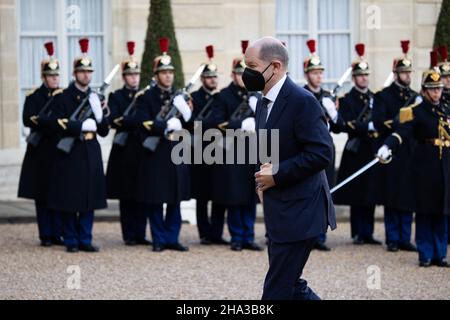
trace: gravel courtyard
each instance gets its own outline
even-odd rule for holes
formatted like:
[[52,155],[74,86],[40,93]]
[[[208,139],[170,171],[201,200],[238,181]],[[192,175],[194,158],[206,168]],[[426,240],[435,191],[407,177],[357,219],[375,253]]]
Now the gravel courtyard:
[[[207,247],[198,245],[196,226],[183,225],[182,242],[191,246],[188,253],[171,252],[153,253],[146,247],[126,247],[121,244],[119,223],[95,223],[94,233],[95,243],[101,246],[102,251],[97,254],[66,254],[63,247],[42,248],[38,246],[36,225],[32,224],[0,224],[0,299],[201,299],[259,299],[262,292],[262,285],[267,267],[267,254],[244,251],[240,253],[232,252],[226,247]],[[338,230],[329,235],[329,243],[334,249],[329,253],[313,252],[303,276],[309,281],[311,287],[324,299],[450,299],[450,269],[433,268],[423,269],[418,268],[416,254],[402,252],[395,254],[386,252],[384,248],[367,246],[354,247],[349,239],[349,224],[341,223]],[[81,288],[75,290],[67,288],[69,266],[79,266]],[[380,286],[373,288],[368,280],[372,272],[370,266],[377,266],[380,271]],[[264,245],[264,224],[257,224],[257,242]],[[376,224],[376,237],[384,239],[382,224]]]

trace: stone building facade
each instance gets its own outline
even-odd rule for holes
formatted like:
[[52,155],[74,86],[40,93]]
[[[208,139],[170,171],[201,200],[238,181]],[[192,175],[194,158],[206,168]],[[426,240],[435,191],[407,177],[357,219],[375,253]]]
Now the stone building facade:
[[[329,62],[327,79],[331,83],[348,67],[354,57],[353,47],[356,42],[364,42],[367,46],[367,56],[373,71],[371,77],[373,90],[379,89],[389,73],[393,58],[400,55],[400,40],[411,39],[411,55],[415,64],[414,88],[418,88],[420,72],[428,66],[428,53],[433,43],[435,27],[442,0],[229,0],[172,0],[174,19],[186,80],[205,59],[204,47],[212,43],[216,49],[216,61],[220,71],[220,82],[223,87],[228,83],[232,59],[240,53],[240,39],[252,40],[265,35],[277,36],[287,42],[293,63],[291,73],[297,81],[302,82],[301,62],[307,53],[304,40],[312,36],[319,39],[319,52]],[[132,40],[137,41],[136,56],[141,58],[149,10],[149,0],[1,0],[0,5],[0,199],[15,199],[18,177],[25,146],[24,140],[27,133],[21,124],[21,106],[26,91],[39,84],[38,62],[42,54],[42,45],[46,39],[56,40],[57,54],[63,65],[62,81],[65,86],[70,80],[70,67],[77,37],[86,36],[95,38],[94,48],[97,61],[97,82],[116,63],[126,57],[125,41]],[[104,157],[108,156],[109,143],[106,139]],[[346,140],[344,136],[337,138],[339,146]],[[113,87],[118,88],[121,82],[118,77]]]

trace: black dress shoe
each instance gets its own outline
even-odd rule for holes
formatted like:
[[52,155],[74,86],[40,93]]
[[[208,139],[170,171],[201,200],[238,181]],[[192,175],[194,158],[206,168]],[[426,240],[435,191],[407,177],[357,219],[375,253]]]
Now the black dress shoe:
[[242,248],[247,250],[254,251],[263,251],[264,249],[258,245],[253,242],[249,243],[244,243],[242,246]]
[[405,244],[400,244],[399,247],[400,250],[410,252],[417,252],[417,250],[416,246],[415,246],[411,243],[403,243]]
[[186,246],[181,245],[180,243],[175,243],[177,244],[166,245],[166,247],[167,249],[181,252],[185,252],[189,251],[189,248]]
[[397,244],[395,243],[388,243],[387,246],[387,251],[390,252],[398,252],[399,250],[399,248]]
[[79,250],[78,246],[67,246],[66,249],[67,252],[70,253],[77,253]]
[[51,239],[51,243],[54,245],[59,246],[64,246],[64,244],[63,240],[59,237],[55,237]]
[[363,239],[364,243],[364,244],[375,245],[382,245],[382,242],[377,240],[372,237],[370,237]]
[[420,267],[425,267],[423,268],[431,267],[432,264],[431,261],[427,260],[429,261],[420,261],[419,264]]
[[95,246],[94,246],[91,244],[87,245],[80,245],[79,247],[80,251],[86,252],[93,253],[99,252],[99,248]]
[[202,245],[207,245],[207,246],[212,244],[212,241],[206,238],[201,238],[200,243]]
[[314,249],[320,251],[328,252],[332,250],[326,245],[327,244],[320,242],[318,242],[314,245]]
[[41,240],[41,244],[39,244],[43,247],[51,247],[52,245],[52,244],[51,240]]
[[444,259],[443,260],[433,261],[432,264],[433,265],[440,267],[446,268],[450,268],[450,263]]
[[163,245],[153,244],[153,250],[151,251],[156,252],[161,252],[165,250],[165,247]]
[[137,243],[133,240],[125,240],[124,242],[126,246],[135,246]]
[[219,239],[214,239],[212,240],[212,244],[217,245],[230,245],[230,242],[225,240],[226,239],[221,238]]
[[144,238],[145,239],[137,239],[136,242],[137,245],[142,245],[147,246],[152,245],[152,242]]
[[364,240],[359,237],[355,237],[353,240],[353,244],[356,245],[362,245],[364,244]]
[[242,251],[243,249],[243,247],[241,243],[239,242],[234,242],[232,243],[231,244],[231,250],[234,251]]

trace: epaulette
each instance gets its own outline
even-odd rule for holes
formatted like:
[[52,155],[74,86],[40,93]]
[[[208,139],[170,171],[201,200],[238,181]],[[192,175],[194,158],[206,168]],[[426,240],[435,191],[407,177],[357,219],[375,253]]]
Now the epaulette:
[[145,87],[145,88],[141,90],[136,93],[135,98],[137,98],[145,94],[145,93],[152,87],[149,86]]
[[26,93],[26,97],[27,97],[35,93],[37,89],[38,88],[35,88],[31,90]]
[[226,129],[229,124],[229,122],[225,122],[220,124],[219,123],[218,128],[221,129],[219,130],[226,131]]
[[62,93],[63,93],[64,89],[59,89],[55,90],[52,94],[53,98],[54,97]]
[[400,124],[412,121],[414,118],[414,114],[413,109],[419,105],[421,103],[416,103],[411,105],[400,109],[399,118]]

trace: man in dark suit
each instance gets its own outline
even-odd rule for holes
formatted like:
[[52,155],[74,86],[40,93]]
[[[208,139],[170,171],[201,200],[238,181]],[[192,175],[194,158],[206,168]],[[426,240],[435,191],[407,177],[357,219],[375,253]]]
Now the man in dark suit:
[[[268,241],[269,268],[264,285],[263,300],[315,300],[320,298],[307,286],[307,281],[300,278],[311,251],[319,236],[327,231],[328,227],[336,228],[335,213],[326,177],[325,170],[332,160],[333,149],[331,136],[328,131],[325,115],[314,96],[298,86],[287,75],[289,57],[287,50],[279,40],[269,37],[258,40],[246,51],[245,60],[247,67],[243,76],[244,83],[249,91],[262,91],[263,97],[258,103],[256,113],[256,126],[257,130],[266,129],[269,137],[277,130],[279,134],[279,163],[263,164],[255,175],[258,195],[263,202]],[[273,146],[268,145],[269,155]],[[259,146],[266,141],[258,140]]]

